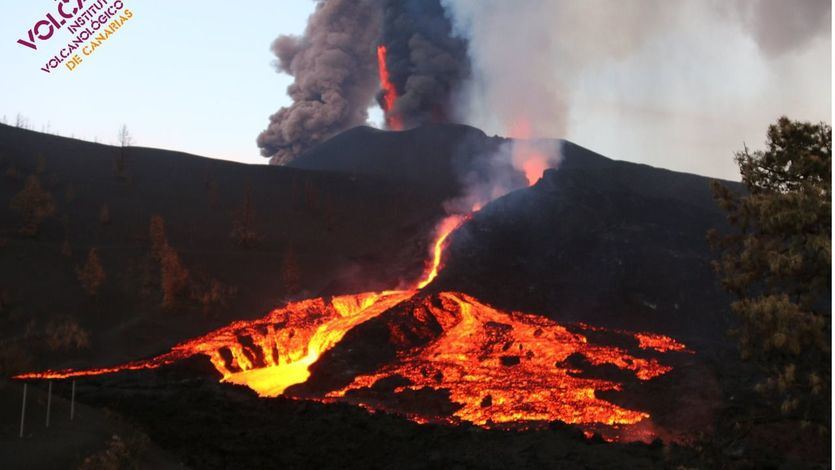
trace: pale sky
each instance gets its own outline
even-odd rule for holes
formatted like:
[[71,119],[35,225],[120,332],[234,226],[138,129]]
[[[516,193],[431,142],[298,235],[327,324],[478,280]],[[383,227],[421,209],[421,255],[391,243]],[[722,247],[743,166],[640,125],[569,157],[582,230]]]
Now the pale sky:
[[237,3],[216,0],[124,1],[136,15],[109,40],[74,71],[63,69],[47,74],[39,70],[49,58],[70,40],[70,32],[62,28],[43,50],[33,51],[16,43],[37,21],[56,8],[53,0],[0,0],[0,57],[4,58],[0,78],[0,114],[12,123],[17,113],[27,116],[34,131],[49,125],[52,131],[90,140],[97,136],[102,143],[115,142],[118,129],[123,122],[127,125],[137,145],[177,150],[200,155],[263,165],[268,160],[259,156],[255,139],[268,122],[268,116],[289,100],[284,93],[292,78],[275,72],[270,44],[281,33],[301,33],[315,3],[308,0],[254,0]]
[[[137,145],[177,150],[210,157],[264,165],[254,141],[268,123],[268,116],[289,102],[285,90],[292,78],[275,72],[270,45],[279,34],[300,34],[315,3],[310,0],[254,0],[235,4],[217,0],[125,1],[135,16],[73,73],[62,67],[48,75],[39,69],[72,37],[64,28],[35,52],[16,43],[39,20],[56,8],[54,0],[0,0],[0,57],[4,58],[0,80],[0,117],[12,124],[18,112],[28,119],[30,128],[113,144],[120,124],[127,124]],[[697,20],[684,13],[682,23],[645,39],[627,55],[613,55],[589,62],[569,77],[557,70],[553,77],[569,87],[566,124],[551,137],[566,138],[610,157],[706,175],[737,179],[732,153],[743,146],[762,147],[766,126],[782,113],[798,119],[831,122],[831,33],[779,57],[765,57],[742,28],[706,16]],[[551,59],[557,69],[577,67],[565,45],[586,55],[597,53],[590,43],[605,37],[593,31],[586,37],[567,33],[567,26],[552,28],[559,55]],[[492,135],[489,120],[475,121]],[[371,120],[380,121],[379,111],[374,111]]]

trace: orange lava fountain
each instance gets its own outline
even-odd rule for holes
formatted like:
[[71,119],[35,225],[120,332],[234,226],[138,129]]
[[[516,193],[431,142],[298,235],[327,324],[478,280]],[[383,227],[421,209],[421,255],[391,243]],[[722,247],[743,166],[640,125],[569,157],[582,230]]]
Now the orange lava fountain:
[[394,113],[393,109],[397,96],[397,92],[391,80],[387,65],[387,47],[380,44],[377,48],[378,72],[380,83],[383,90],[383,110],[385,114],[386,124],[390,130],[402,130],[403,126],[402,119]]
[[513,165],[524,173],[529,184],[532,185],[538,181],[542,176],[545,170],[549,168],[549,158],[545,153],[527,140],[532,138],[532,130],[529,122],[524,119],[519,119],[512,127],[510,135],[513,139],[519,139],[514,143],[512,155],[512,159]]

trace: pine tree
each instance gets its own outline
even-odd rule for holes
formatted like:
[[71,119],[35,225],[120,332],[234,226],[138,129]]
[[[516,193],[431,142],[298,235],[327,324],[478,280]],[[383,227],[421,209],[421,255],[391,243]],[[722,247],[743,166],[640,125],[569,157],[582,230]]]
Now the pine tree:
[[784,117],[768,129],[767,150],[751,152],[746,148],[735,157],[748,193],[741,195],[718,183],[713,185],[716,200],[727,213],[734,232],[725,236],[712,231],[708,237],[721,256],[714,264],[725,288],[737,297],[731,308],[741,319],[737,334],[742,355],[761,366],[768,378],[756,388],[788,417],[817,424],[823,432],[829,428],[831,361],[830,351],[831,311],[830,299],[831,267],[831,126],[791,121]]
[[160,282],[162,293],[162,307],[169,309],[175,307],[180,299],[186,294],[189,287],[190,274],[183,264],[177,251],[169,245],[167,238],[164,219],[158,215],[153,215],[150,220],[149,227],[149,235],[151,243],[151,255],[154,260],[159,262],[160,272]]
[[106,279],[106,274],[99,258],[98,253],[96,248],[91,248],[88,254],[85,264],[77,269],[77,276],[87,294],[91,296],[96,296],[99,292],[102,285]]

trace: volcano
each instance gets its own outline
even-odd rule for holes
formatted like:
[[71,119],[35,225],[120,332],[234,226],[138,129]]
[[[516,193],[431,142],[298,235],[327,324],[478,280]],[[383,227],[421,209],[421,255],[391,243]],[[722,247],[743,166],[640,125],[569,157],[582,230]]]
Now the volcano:
[[[498,310],[462,292],[423,293],[441,274],[448,241],[480,211],[483,202],[477,202],[472,213],[448,216],[438,223],[423,277],[409,290],[392,290],[304,300],[290,303],[257,320],[239,321],[195,339],[178,344],[167,353],[144,361],[97,369],[35,372],[18,375],[17,380],[74,378],[165,366],[201,354],[209,359],[224,382],[250,387],[261,397],[276,397],[295,385],[304,398],[325,401],[344,400],[364,407],[381,408],[402,414],[416,421],[465,421],[481,426],[505,425],[525,428],[537,422],[559,421],[583,426],[587,432],[601,431],[610,439],[622,438],[621,426],[638,424],[651,417],[644,411],[623,408],[598,397],[598,392],[623,390],[620,381],[583,377],[583,363],[593,367],[607,365],[633,374],[638,380],[647,381],[673,370],[654,357],[636,356],[623,348],[589,342],[588,336],[536,315]],[[344,367],[319,366],[316,387],[305,386],[321,356],[339,345],[349,332],[369,330],[362,326],[375,320],[381,321],[388,337],[365,338],[361,341],[380,350],[371,361],[352,362],[347,370],[365,372],[346,377]],[[634,349],[652,350],[658,353],[691,352],[675,339],[654,333],[627,333]],[[419,400],[404,406],[399,396],[420,393],[431,405],[421,404]],[[530,185],[537,183],[545,168],[534,174],[526,166],[520,173]],[[394,383],[387,398],[377,397],[384,383]],[[321,389],[324,377],[340,386]],[[537,167],[543,166],[547,158],[536,152]],[[650,432],[643,436],[648,441],[658,437]]]
[[[448,216],[443,203],[461,196],[469,183],[483,179],[481,159],[511,141],[466,126],[429,125],[394,133],[359,127],[335,136],[283,168],[256,168],[148,149],[127,149],[129,180],[114,178],[111,164],[122,150],[1,127],[4,163],[21,173],[38,173],[48,189],[82,188],[80,200],[59,202],[71,221],[89,218],[90,208],[107,201],[114,224],[72,239],[77,247],[103,245],[106,265],[116,274],[102,295],[110,305],[123,305],[107,318],[68,287],[74,285],[74,264],[45,278],[38,292],[21,285],[19,299],[47,313],[51,301],[73,307],[92,336],[94,349],[71,357],[45,355],[18,377],[25,380],[78,378],[86,396],[104,405],[116,396],[94,384],[136,384],[131,377],[153,376],[159,387],[174,389],[164,378],[175,371],[178,377],[204,377],[221,387],[217,394],[248,392],[238,398],[242,413],[261,402],[318,403],[340,411],[345,404],[427,426],[419,433],[433,433],[436,425],[511,433],[550,432],[558,422],[610,441],[686,441],[713,428],[719,375],[706,364],[727,356],[725,297],[709,273],[710,254],[703,232],[724,225],[724,215],[712,204],[707,178],[611,160],[568,142],[555,142],[563,149],[560,166],[533,180],[523,172],[514,173],[508,184],[519,188],[471,212]],[[147,220],[154,213],[166,218],[170,241],[188,266],[199,266],[241,289],[234,308],[219,308],[207,316],[184,304],[177,315],[149,303],[137,287],[148,284],[141,269],[117,270],[148,251]],[[229,221],[247,182],[251,183],[262,236],[255,247],[236,247],[229,239]],[[36,253],[31,266],[66,265],[58,248],[68,234],[58,221],[46,221],[40,240],[11,239],[18,253]],[[305,292],[290,293],[281,286],[283,253],[290,244],[296,252]],[[5,285],[16,286],[22,278],[12,271],[3,273]],[[220,211],[206,199],[219,186]],[[165,203],[174,198],[185,202],[176,206]]]

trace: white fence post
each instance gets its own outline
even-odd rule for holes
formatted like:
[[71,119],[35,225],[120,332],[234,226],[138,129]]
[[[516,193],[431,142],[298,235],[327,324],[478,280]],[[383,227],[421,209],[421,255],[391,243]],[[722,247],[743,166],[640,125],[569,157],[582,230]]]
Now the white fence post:
[[23,391],[22,408],[21,413],[20,430],[19,437],[22,439],[24,436],[24,432],[25,414],[26,408],[27,392],[28,384],[24,382],[23,387]]
[[75,406],[74,405],[75,397],[76,385],[76,381],[74,380],[73,379],[72,384],[71,400],[70,415],[70,421],[73,421],[74,417],[74,410]]
[[47,402],[46,417],[46,421],[45,426],[48,428],[50,424],[51,400],[52,388],[52,383],[51,379],[48,383],[48,397]]

